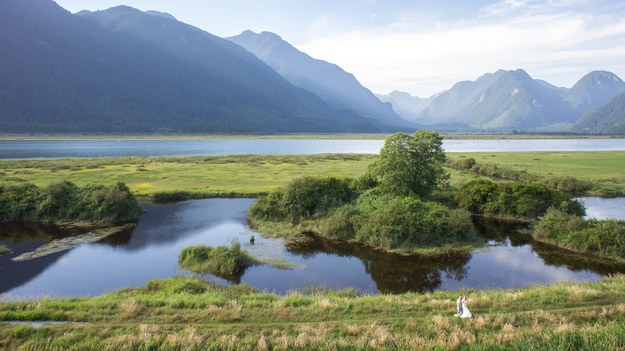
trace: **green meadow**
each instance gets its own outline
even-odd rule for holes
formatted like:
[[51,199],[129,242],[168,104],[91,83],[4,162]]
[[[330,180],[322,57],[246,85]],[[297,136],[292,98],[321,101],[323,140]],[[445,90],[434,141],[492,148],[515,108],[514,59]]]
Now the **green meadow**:
[[[625,341],[625,275],[616,275],[599,282],[569,283],[504,290],[471,290],[372,296],[361,296],[353,289],[336,291],[322,288],[305,289],[281,296],[263,292],[246,285],[223,286],[189,277],[154,280],[139,288],[126,288],[104,296],[0,303],[0,321],[27,321],[50,320],[75,322],[68,324],[45,325],[37,328],[31,326],[0,323],[0,349],[51,350],[351,350],[359,349],[444,350],[624,350]],[[459,294],[473,300],[469,306],[474,318],[462,319],[453,316]]]
[[[319,155],[248,155],[226,156],[160,157],[131,157],[76,159],[12,160],[0,160],[0,181],[9,184],[28,182],[41,186],[60,180],[67,180],[80,186],[89,183],[114,184],[119,181],[124,182],[136,196],[149,197],[162,192],[187,192],[186,197],[236,196],[256,196],[267,193],[284,185],[294,178],[304,175],[317,176],[357,177],[365,173],[369,164],[377,159],[377,155],[359,154],[323,154]],[[625,151],[603,151],[599,152],[525,152],[503,153],[446,153],[450,161],[474,158],[478,165],[491,165],[545,178],[572,177],[608,188],[617,193],[625,193]],[[469,171],[449,169],[451,175],[450,184],[457,188],[477,175]]]
[[472,157],[479,163],[490,164],[513,169],[545,177],[565,177],[569,176],[598,183],[609,184],[625,185],[625,151],[595,151],[593,152],[502,152],[496,153],[490,152],[468,153],[447,153],[448,158],[453,160]]
[[113,184],[119,181],[124,182],[137,197],[149,197],[160,192],[172,192],[181,191],[188,192],[191,197],[232,196],[255,196],[275,190],[292,179],[301,175],[356,177],[364,173],[368,165],[375,159],[376,155],[334,154],[325,155],[252,155],[230,156],[168,157],[130,157],[93,159],[31,160],[0,160],[0,181],[7,183],[29,182],[40,186],[61,180],[67,180],[79,186],[89,183]]

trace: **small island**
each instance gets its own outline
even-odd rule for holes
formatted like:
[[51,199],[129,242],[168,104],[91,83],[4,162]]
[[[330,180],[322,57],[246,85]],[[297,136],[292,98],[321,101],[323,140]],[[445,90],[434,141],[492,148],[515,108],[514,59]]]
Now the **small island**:
[[387,139],[378,160],[369,166],[367,173],[356,179],[329,177],[303,177],[295,179],[282,189],[259,198],[249,211],[249,219],[252,226],[266,235],[278,235],[292,238],[303,232],[310,232],[332,239],[363,244],[391,252],[411,254],[435,255],[461,251],[465,252],[483,244],[472,225],[470,214],[466,209],[450,208],[446,190],[448,177],[442,166],[446,159],[442,146],[442,138],[437,132],[421,130],[414,134],[396,133]]

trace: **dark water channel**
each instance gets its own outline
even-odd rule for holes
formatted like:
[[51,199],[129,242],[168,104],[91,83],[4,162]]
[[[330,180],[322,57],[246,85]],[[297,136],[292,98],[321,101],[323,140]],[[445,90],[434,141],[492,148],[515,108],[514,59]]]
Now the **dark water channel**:
[[489,243],[487,247],[465,255],[455,255],[434,259],[387,254],[359,245],[337,243],[312,236],[297,245],[285,246],[281,239],[266,239],[255,233],[257,240],[253,246],[247,242],[252,233],[246,226],[247,209],[254,200],[248,199],[205,199],[162,205],[144,204],[147,211],[134,229],[119,233],[94,243],[84,244],[69,250],[26,261],[14,262],[13,258],[51,241],[72,234],[58,230],[52,226],[30,225],[0,225],[0,242],[5,244],[13,251],[0,257],[0,299],[35,298],[45,296],[59,297],[97,295],[124,287],[142,285],[152,278],[165,278],[189,273],[177,267],[177,255],[182,248],[196,244],[225,245],[237,238],[252,255],[273,258],[282,258],[296,264],[295,268],[288,270],[264,266],[250,267],[240,276],[228,281],[208,275],[207,279],[227,284],[243,282],[271,292],[284,293],[294,289],[310,286],[325,286],[333,288],[353,287],[367,293],[399,293],[409,291],[428,291],[464,288],[508,288],[567,280],[596,280],[606,273],[625,272],[625,266],[596,260],[534,242],[526,235],[519,232],[519,225],[496,221],[476,220],[476,226],[481,234]]

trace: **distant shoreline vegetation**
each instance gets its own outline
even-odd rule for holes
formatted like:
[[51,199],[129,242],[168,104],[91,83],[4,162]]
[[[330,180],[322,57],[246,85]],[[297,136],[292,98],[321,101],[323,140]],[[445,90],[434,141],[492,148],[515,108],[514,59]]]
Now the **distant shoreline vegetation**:
[[48,223],[71,222],[92,222],[117,224],[137,220],[144,211],[126,185],[120,182],[112,185],[105,185],[89,184],[79,187],[68,181],[64,181],[50,184],[42,188],[30,183],[15,185],[0,185],[0,222],[37,222]]

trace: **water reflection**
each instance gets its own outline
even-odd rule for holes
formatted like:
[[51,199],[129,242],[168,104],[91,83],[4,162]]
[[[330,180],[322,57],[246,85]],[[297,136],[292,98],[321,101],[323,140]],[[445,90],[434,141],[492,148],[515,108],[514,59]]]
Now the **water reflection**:
[[309,233],[306,236],[308,240],[286,246],[290,253],[309,259],[314,258],[317,254],[322,253],[344,257],[356,257],[363,263],[365,271],[375,283],[378,291],[382,293],[423,292],[429,292],[438,289],[442,282],[442,273],[447,279],[463,280],[467,274],[465,266],[472,256],[470,254],[450,255],[436,258],[417,256],[408,256],[388,253],[358,244],[343,243],[322,238]]
[[[247,283],[268,291],[283,293],[304,286],[325,286],[339,289],[353,287],[364,292],[382,293],[421,292],[465,288],[508,288],[566,280],[595,280],[608,273],[625,272],[625,266],[569,252],[535,242],[524,231],[524,225],[511,222],[475,219],[475,226],[489,245],[470,254],[430,258],[385,253],[362,245],[340,243],[308,234],[305,240],[285,246],[282,240],[263,238],[246,227],[247,208],[255,201],[251,199],[206,199],[163,205],[144,204],[146,211],[135,229],[121,232],[94,243],[85,244],[67,251],[23,262],[13,262],[11,258],[32,250],[52,240],[68,236],[69,232],[53,226],[29,225],[1,225],[0,242],[5,243],[13,251],[0,257],[0,293],[31,297],[40,295],[63,296],[97,295],[126,286],[139,286],[154,278],[161,278],[190,273],[179,268],[177,264],[178,254],[183,247],[201,244],[214,246],[228,245],[230,240],[237,239],[254,256],[281,258],[296,264],[296,269],[287,270],[264,266],[254,266],[234,276],[223,277],[203,276],[207,279],[221,283]],[[251,233],[256,234],[256,245],[247,244]]]

